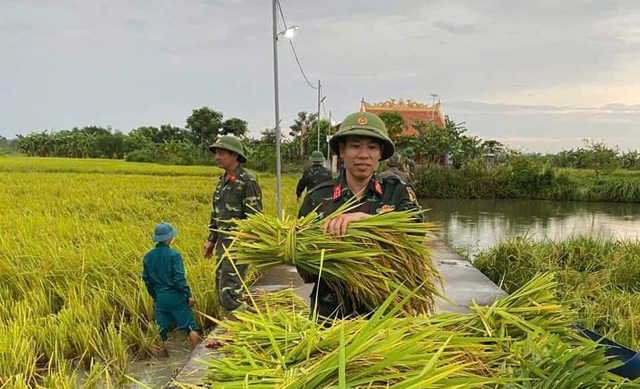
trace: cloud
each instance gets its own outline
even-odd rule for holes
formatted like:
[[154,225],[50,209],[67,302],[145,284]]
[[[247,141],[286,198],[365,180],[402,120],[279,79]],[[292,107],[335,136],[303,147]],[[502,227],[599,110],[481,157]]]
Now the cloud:
[[496,114],[519,114],[528,113],[561,114],[587,113],[604,114],[636,114],[640,115],[640,104],[628,105],[630,104],[614,103],[608,104],[598,107],[577,107],[544,105],[527,105],[477,102],[471,101],[455,101],[447,103],[447,106],[454,111],[461,112],[489,113]]
[[477,27],[472,25],[464,24],[456,24],[442,21],[438,21],[433,24],[434,26],[444,31],[448,32],[452,34],[461,35],[467,35],[472,34],[478,31]]
[[[280,1],[288,24],[302,27],[293,40],[303,67],[311,82],[322,81],[326,108],[337,119],[359,109],[360,98],[378,102],[397,95],[427,103],[432,92],[441,96],[444,112],[457,121],[467,121],[470,131],[485,138],[511,137],[515,143],[538,137],[546,144],[561,144],[546,139],[569,139],[607,135],[637,146],[640,76],[640,4],[637,0],[571,3],[546,0],[536,2],[443,0],[397,0],[391,8],[388,2],[368,0]],[[140,125],[183,124],[191,110],[205,105],[248,121],[252,135],[274,124],[271,2],[232,0],[85,1],[5,0],[0,18],[0,51],[6,54],[0,62],[0,133],[6,135],[50,128],[59,129],[92,124],[110,125],[125,131]],[[280,115],[286,129],[299,110],[315,111],[318,93],[307,85],[285,40],[279,43]]]

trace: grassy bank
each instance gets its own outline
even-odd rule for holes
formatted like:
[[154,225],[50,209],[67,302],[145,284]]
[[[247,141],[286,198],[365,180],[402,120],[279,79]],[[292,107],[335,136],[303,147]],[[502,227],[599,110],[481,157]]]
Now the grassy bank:
[[578,313],[578,322],[607,336],[622,344],[634,349],[640,349],[640,290],[640,244],[621,241],[601,241],[590,238],[579,237],[559,242],[548,241],[538,242],[528,239],[520,238],[503,243],[480,254],[474,264],[492,280],[503,287],[507,292],[511,292],[525,284],[538,272],[553,272],[560,286],[555,290],[559,297],[570,305]]
[[597,174],[591,170],[565,169],[555,169],[524,158],[510,161],[509,165],[489,167],[482,160],[472,163],[460,169],[456,169],[439,166],[424,166],[416,171],[416,190],[419,197],[440,198],[466,198],[473,199],[488,198],[590,201],[625,202],[640,202],[640,171],[619,170]]
[[[157,328],[153,322],[153,307],[140,279],[142,255],[153,246],[149,238],[154,225],[161,221],[172,222],[179,231],[175,246],[184,256],[188,279],[197,300],[197,310],[215,317],[220,313],[214,291],[215,284],[213,262],[202,258],[201,247],[207,235],[211,198],[220,170],[212,167],[178,167],[113,161],[0,157],[0,214],[0,332],[0,387],[34,387],[36,382],[51,388],[79,388],[76,370],[79,366],[90,371],[83,387],[90,387],[98,381],[113,385],[123,380],[130,360],[144,358],[156,350],[159,340]],[[273,176],[257,175],[264,194],[265,213],[275,214],[275,180]],[[295,176],[284,176],[283,181],[283,203],[287,212],[295,212]],[[205,328],[209,325],[200,314],[198,320]]]

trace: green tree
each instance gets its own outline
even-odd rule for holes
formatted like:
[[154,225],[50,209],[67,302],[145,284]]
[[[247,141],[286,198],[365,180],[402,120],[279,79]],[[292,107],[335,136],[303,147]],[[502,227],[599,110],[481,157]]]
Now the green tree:
[[596,180],[600,180],[600,175],[604,172],[609,172],[617,168],[617,159],[618,151],[617,147],[613,148],[609,147],[603,142],[598,142],[588,139],[584,139],[585,149],[578,149],[581,154],[580,162],[581,167],[593,169],[595,172]]
[[244,137],[248,130],[248,123],[242,119],[236,118],[231,118],[224,121],[221,128],[220,133],[223,135],[233,135],[239,138]]
[[496,154],[500,153],[504,151],[504,145],[500,142],[496,140],[485,140],[480,144],[480,148],[485,152],[487,153]]
[[305,136],[303,136],[303,132],[311,130],[317,126],[317,114],[313,113],[310,114],[305,111],[300,111],[302,112],[298,112],[297,117],[294,121],[294,123],[289,127],[290,129],[289,135],[293,137],[295,142],[300,145],[300,150],[299,154],[302,162],[304,163],[305,155],[309,155],[309,148],[305,149]]
[[[320,127],[320,143],[319,150],[326,156],[327,145],[326,136],[333,134],[333,128],[330,123],[326,120],[322,119],[319,123]],[[318,126],[317,124],[312,127],[306,132],[304,137],[305,149],[308,151],[312,151],[318,149]]]
[[385,124],[389,135],[393,140],[397,140],[399,136],[408,126],[401,114],[397,112],[385,112],[378,115]]
[[638,169],[640,166],[640,153],[635,150],[630,150],[622,153],[619,158],[619,166],[624,169]]
[[194,144],[199,145],[203,153],[206,149],[206,146],[214,142],[219,135],[222,124],[223,114],[207,107],[202,107],[198,109],[194,109],[191,115],[186,120],[186,127],[192,132]]
[[418,132],[416,140],[412,145],[417,152],[423,156],[427,162],[434,163],[439,163],[443,161],[446,155],[452,156],[454,166],[458,167],[481,154],[481,140],[476,137],[470,137],[463,134],[468,130],[464,123],[456,123],[447,116],[445,116],[445,126],[442,128],[437,126],[433,121],[427,122],[420,120],[416,120],[414,127]]
[[181,142],[192,142],[192,133],[184,130],[178,127],[175,127],[170,124],[163,124],[152,137],[154,143]]

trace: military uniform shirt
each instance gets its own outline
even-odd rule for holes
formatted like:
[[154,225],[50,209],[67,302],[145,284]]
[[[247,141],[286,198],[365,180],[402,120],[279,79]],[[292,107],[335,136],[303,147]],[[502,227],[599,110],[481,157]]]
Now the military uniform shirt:
[[224,233],[219,233],[213,230],[231,230],[234,226],[230,219],[245,219],[247,215],[262,211],[262,204],[261,191],[255,178],[239,165],[227,178],[225,174],[221,176],[218,184],[213,194],[213,203],[209,227],[210,233],[208,240],[217,244],[230,240]]
[[309,191],[314,188],[318,185],[324,182],[332,179],[331,175],[328,169],[321,165],[315,164],[304,171],[304,172],[297,184],[296,191],[296,197],[300,197],[306,188],[308,192]]
[[381,173],[379,177],[382,179],[387,179],[392,176],[394,175],[398,176],[401,180],[410,185],[413,186],[413,183],[411,178],[409,174],[405,172],[402,171],[396,167],[390,167],[385,171]]
[[[414,190],[396,176],[392,176],[386,179],[381,179],[374,174],[370,180],[359,206],[348,212],[363,212],[369,214],[375,214],[393,211],[418,210],[422,208],[418,205]],[[354,196],[346,184],[344,169],[338,178],[325,182],[308,193],[299,212],[300,217],[305,216],[318,207],[317,211],[323,218],[329,215]],[[311,297],[312,304],[314,303],[316,294],[318,295],[318,314],[327,317],[335,313],[339,308],[337,292],[333,290],[321,278],[318,284],[318,276],[298,269],[300,276],[308,283],[315,283]],[[355,305],[345,293],[341,297],[344,302],[344,306],[340,308],[339,316],[346,316],[352,314],[367,314],[368,310],[364,307]]]

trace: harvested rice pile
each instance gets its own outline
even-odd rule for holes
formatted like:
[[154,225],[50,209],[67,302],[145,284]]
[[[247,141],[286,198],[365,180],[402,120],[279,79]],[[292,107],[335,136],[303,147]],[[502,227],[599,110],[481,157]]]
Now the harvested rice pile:
[[396,290],[395,304],[401,302],[406,296],[410,298],[401,306],[404,313],[410,315],[432,313],[441,285],[441,278],[432,261],[425,235],[434,230],[434,224],[421,221],[421,211],[390,212],[376,215],[350,224],[346,235],[338,238],[322,232],[321,228],[323,223],[344,213],[353,205],[348,203],[322,220],[314,212],[303,218],[287,217],[282,220],[262,214],[255,214],[244,220],[237,220],[237,229],[229,233],[234,239],[226,254],[238,264],[250,264],[261,270],[282,264],[295,265],[300,269],[312,274],[322,274],[322,278],[336,290],[345,292],[352,300],[363,304],[370,309],[376,309]]
[[468,388],[591,388],[637,387],[608,372],[617,362],[609,362],[604,356],[604,351],[592,342],[576,335],[572,329],[574,314],[555,299],[552,291],[555,283],[550,275],[541,275],[509,296],[487,307],[474,306],[471,314],[448,313],[431,316],[401,317],[402,306],[395,304],[398,295],[393,292],[371,319],[337,320],[321,326],[308,318],[308,311],[301,310],[301,301],[295,298],[292,291],[281,292],[255,302],[252,310],[237,314],[238,321],[220,323],[228,330],[223,340],[227,343],[220,350],[226,356],[208,362],[208,383],[214,388]]

